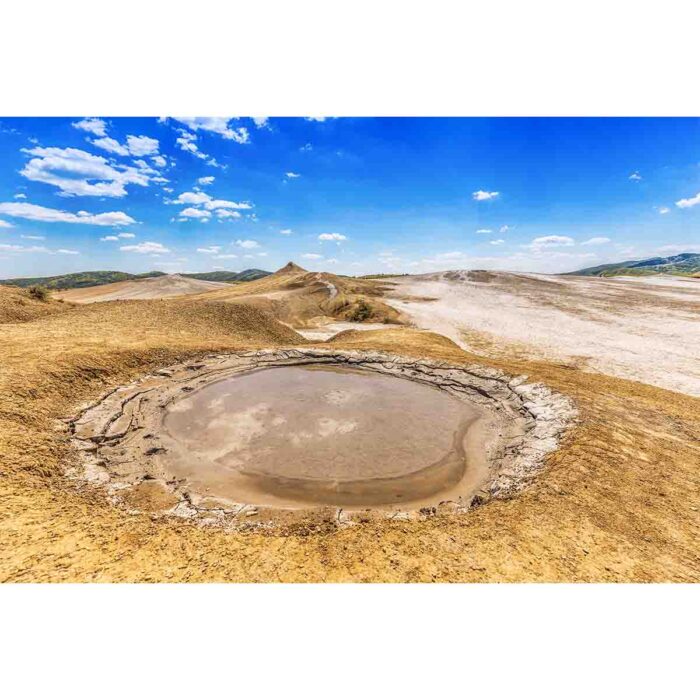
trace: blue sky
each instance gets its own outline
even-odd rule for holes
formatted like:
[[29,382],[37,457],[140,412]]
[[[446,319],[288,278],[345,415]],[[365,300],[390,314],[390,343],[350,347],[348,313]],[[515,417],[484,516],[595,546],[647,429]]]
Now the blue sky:
[[700,249],[700,119],[535,118],[77,118],[1,118],[0,125],[0,277],[46,275],[93,269],[179,272],[253,268],[276,269],[291,259],[309,269],[355,274],[473,268],[560,272],[605,262]]

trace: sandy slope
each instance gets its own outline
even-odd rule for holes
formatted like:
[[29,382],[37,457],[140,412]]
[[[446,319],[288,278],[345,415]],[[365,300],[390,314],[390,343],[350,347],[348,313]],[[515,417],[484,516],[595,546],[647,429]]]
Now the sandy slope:
[[135,280],[130,280],[103,285],[69,290],[53,294],[54,297],[77,303],[88,303],[129,299],[159,299],[200,293],[232,286],[227,283],[207,281],[189,278],[174,274]]
[[393,279],[395,287],[386,300],[411,319],[416,326],[438,332],[452,339],[463,348],[496,357],[504,356],[555,361],[628,379],[636,380],[700,397],[700,283],[695,280],[674,277],[634,278],[607,278],[573,277],[476,271],[457,271]]

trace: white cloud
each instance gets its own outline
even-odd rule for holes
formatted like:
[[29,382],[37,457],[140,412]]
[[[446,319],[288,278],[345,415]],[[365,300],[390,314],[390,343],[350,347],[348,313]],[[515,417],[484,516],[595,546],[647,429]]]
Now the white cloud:
[[206,177],[201,177],[198,179],[198,183],[204,186],[212,184],[215,180],[215,176],[204,176]]
[[338,259],[334,258],[329,258],[325,260],[326,264],[336,264],[340,261]]
[[44,246],[25,246],[13,244],[0,244],[0,251],[11,253],[41,253],[53,255],[58,254],[78,255],[79,251],[68,249],[62,249],[53,250],[49,249]]
[[334,241],[340,243],[347,240],[347,238],[345,235],[338,233],[323,233],[318,236],[318,241]]
[[298,151],[304,152],[308,152],[313,150],[313,145],[310,143],[306,143],[306,144],[300,147]]
[[188,152],[200,159],[204,160],[211,166],[225,169],[225,166],[221,166],[216,160],[200,150],[196,142],[197,138],[196,134],[187,131],[183,129],[179,129],[180,137],[176,138],[176,143],[181,150]]
[[238,257],[236,254],[229,253],[227,254],[219,254],[214,256],[215,259],[234,259]]
[[177,204],[201,204],[212,199],[209,195],[203,192],[183,192],[174,200],[170,203]]
[[636,171],[630,175],[628,179],[634,181],[639,181],[643,179],[641,175]]
[[491,239],[490,244],[495,246],[502,245],[505,241],[502,239],[495,239],[497,240],[492,240]]
[[545,248],[574,245],[574,239],[567,236],[551,235],[549,236],[538,237],[532,240],[530,244],[527,246],[533,250],[537,250]]
[[293,232],[293,230],[291,229],[280,229],[279,233],[285,235],[291,235]]
[[100,241],[104,242],[111,241],[119,241],[119,240],[118,236],[113,235],[109,235],[100,238]]
[[98,118],[87,118],[71,124],[73,127],[93,134],[97,136],[105,136],[106,132],[106,122]]
[[478,234],[488,234],[492,233],[492,229],[479,229],[475,231]]
[[233,211],[225,209],[220,209],[213,212],[219,219],[232,218],[241,218],[241,214],[237,211]]
[[134,219],[123,212],[108,212],[94,215],[84,211],[80,211],[76,214],[64,211],[27,203],[11,202],[0,203],[0,214],[6,214],[13,217],[52,223],[56,222],[82,224],[89,224],[101,226],[121,226],[136,223]]
[[499,233],[504,234],[508,232],[512,228],[507,225],[504,225],[499,228]]
[[303,118],[307,121],[323,122],[330,119],[334,119],[334,117],[322,116],[312,116]]
[[27,195],[23,193],[18,193],[14,195],[15,200],[16,199],[26,199],[27,197]]
[[290,171],[285,173],[286,178],[289,179],[293,179],[301,177],[300,173],[296,173],[294,172]]
[[318,254],[314,253],[308,253],[300,255],[302,258],[312,260],[318,260],[323,259],[323,255]]
[[591,245],[600,245],[610,243],[612,239],[605,237],[593,237],[583,242],[580,244],[584,246]]
[[135,234],[127,232],[117,234],[118,238],[123,239],[132,239],[136,237]]
[[252,120],[258,129],[271,129],[269,122],[269,117],[252,117]]
[[233,119],[224,117],[181,117],[175,119],[189,127],[193,131],[205,131],[217,134],[228,140],[232,140],[240,144],[249,143],[249,133],[245,127],[231,128],[228,123]]
[[193,219],[207,219],[207,220],[211,217],[211,213],[205,210],[198,209],[193,207],[189,207],[180,212],[179,216],[186,219],[188,218]]
[[20,238],[30,240],[45,240],[45,236],[37,235],[24,235],[24,234],[20,236]]
[[122,156],[128,156],[129,152],[128,148],[119,143],[116,139],[109,137],[104,137],[102,138],[93,140],[91,143],[101,149]]
[[69,148],[36,148],[23,150],[33,157],[19,173],[28,179],[52,185],[60,189],[63,195],[122,197],[127,194],[125,185],[134,184],[147,187],[149,180],[147,175],[135,168],[127,166],[113,166],[103,157],[93,155],[79,149]]
[[244,240],[236,240],[236,245],[242,248],[247,249],[251,249],[258,248],[259,244],[257,241],[248,239]]
[[658,213],[662,215],[668,214],[670,211],[670,209],[668,207],[664,206],[658,208]]
[[147,241],[142,243],[124,246],[120,246],[120,250],[126,252],[133,252],[141,254],[164,254],[172,252],[160,243],[149,241]]
[[216,254],[220,252],[222,246],[209,246],[205,247],[201,247],[196,249],[198,253],[211,254]]
[[479,201],[486,201],[491,200],[499,196],[500,193],[496,191],[491,192],[480,190],[479,191],[473,192],[472,196],[474,200]]
[[700,192],[693,197],[685,199],[680,200],[675,203],[677,207],[682,208],[689,208],[694,206],[700,203]]
[[158,154],[159,149],[159,140],[143,135],[139,136],[127,135],[127,145],[130,153],[135,156],[145,156]]
[[10,223],[3,220],[0,220],[0,228],[11,228],[15,227]]
[[166,167],[167,163],[166,159],[162,156],[161,155],[157,155],[152,157],[152,159],[156,166],[161,168]]

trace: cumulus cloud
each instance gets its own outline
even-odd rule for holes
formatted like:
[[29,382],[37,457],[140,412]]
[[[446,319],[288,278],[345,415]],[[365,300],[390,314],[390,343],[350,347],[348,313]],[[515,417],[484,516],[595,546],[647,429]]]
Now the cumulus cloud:
[[508,232],[511,228],[511,227],[507,225],[504,225],[499,228],[499,233],[504,234]]
[[88,224],[103,226],[121,226],[137,223],[134,219],[123,212],[107,212],[99,214],[91,214],[85,211],[80,211],[76,214],[64,211],[27,203],[13,202],[0,203],[0,214],[5,214],[13,217],[52,223],[59,222],[63,223]]
[[630,175],[628,179],[634,181],[639,181],[643,179],[639,172],[635,171]]
[[318,241],[334,241],[339,244],[343,241],[347,241],[347,237],[345,235],[338,233],[321,233],[318,237]]
[[313,150],[313,146],[311,143],[307,143],[305,144],[299,148],[299,151],[304,152],[308,152]]
[[201,177],[198,179],[198,183],[203,186],[212,184],[215,180],[215,176],[204,176],[206,177]]
[[244,240],[236,240],[236,245],[242,248],[247,249],[254,249],[259,247],[259,243],[257,241],[248,239]]
[[270,129],[271,127],[269,123],[269,117],[252,117],[252,120],[258,129]]
[[700,192],[693,197],[679,200],[675,203],[677,207],[682,208],[689,208],[694,206],[700,203]]
[[108,235],[103,237],[102,238],[101,236],[100,241],[104,242],[113,241],[119,241],[118,237],[114,235]]
[[487,191],[479,190],[472,193],[472,198],[477,201],[486,201],[494,199],[499,196],[500,193],[496,191],[491,192]]
[[19,173],[28,179],[56,186],[65,195],[121,197],[127,194],[125,186],[129,184],[148,186],[149,178],[147,174],[134,167],[112,165],[103,157],[93,155],[83,150],[71,148],[37,148],[23,149],[25,153],[34,156]]
[[77,129],[91,133],[97,136],[106,136],[106,122],[98,118],[86,118],[74,123],[73,121],[72,126]]
[[16,199],[26,199],[27,197],[27,195],[23,193],[18,193],[14,195],[15,200]]
[[135,156],[146,156],[158,154],[159,149],[159,140],[143,135],[139,136],[127,135],[127,146],[130,153]]
[[248,210],[254,206],[248,202],[237,202],[229,200],[217,199],[202,191],[182,192],[177,198],[169,202],[171,204],[186,204],[197,205],[189,208],[180,213],[180,216],[186,218],[197,218],[203,221],[209,219],[213,215],[222,220],[228,218],[240,218],[241,215],[238,210]]
[[207,220],[211,217],[211,213],[205,210],[198,209],[193,207],[188,207],[180,212],[179,215],[181,218],[188,219],[196,219]]
[[10,223],[3,220],[0,220],[0,228],[13,228],[13,224]]
[[164,157],[160,155],[157,155],[152,157],[152,159],[154,163],[157,167],[163,168],[167,165],[167,161]]
[[166,254],[171,252],[170,250],[158,242],[147,241],[142,243],[130,245],[120,246],[120,250],[126,252],[132,252],[142,254]]
[[159,159],[160,167],[164,167],[166,163],[165,159],[161,156],[157,156],[159,149],[159,140],[143,135],[139,136],[129,135],[128,134],[126,144],[119,143],[116,139],[106,136],[99,139],[94,139],[91,143],[99,148],[121,156],[155,156]]
[[301,177],[301,175],[292,171],[290,171],[285,173],[285,177],[288,179],[293,179]]
[[538,250],[546,248],[565,246],[572,246],[575,242],[573,238],[567,236],[553,235],[548,236],[538,237],[532,240],[530,244],[527,246],[533,250]]
[[670,211],[670,209],[668,207],[664,206],[658,208],[658,213],[662,215],[668,214]]
[[279,233],[283,235],[291,235],[293,232],[293,230],[288,228],[286,229],[280,229]]
[[228,125],[232,118],[220,117],[179,117],[174,119],[184,124],[192,131],[204,131],[217,134],[228,140],[232,140],[241,144],[250,143],[248,130],[244,127],[232,128]]
[[605,237],[593,237],[583,242],[580,244],[584,246],[591,245],[600,245],[610,243],[612,239]]

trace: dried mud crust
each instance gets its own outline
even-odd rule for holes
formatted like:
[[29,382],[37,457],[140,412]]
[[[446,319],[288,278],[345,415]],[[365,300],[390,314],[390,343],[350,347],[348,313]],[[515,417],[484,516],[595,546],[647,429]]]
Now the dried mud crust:
[[[76,416],[66,419],[79,459],[68,475],[106,490],[113,501],[135,511],[189,518],[208,525],[222,525],[236,528],[262,527],[320,517],[333,518],[340,524],[349,524],[370,517],[405,519],[428,517],[437,513],[460,513],[494,499],[510,498],[525,489],[543,467],[546,455],[557,449],[562,434],[577,420],[577,410],[571,400],[539,383],[529,383],[526,376],[513,377],[495,369],[476,365],[414,359],[372,351],[351,351],[298,348],[208,355],[199,361],[172,365],[124,386],[113,389],[92,404],[80,406]],[[186,483],[171,476],[159,464],[158,456],[166,449],[160,434],[163,414],[168,405],[185,394],[239,373],[261,369],[306,364],[343,366],[403,378],[433,386],[457,398],[477,404],[494,417],[495,437],[489,445],[489,479],[473,498],[439,502],[433,507],[416,510],[392,509],[374,512],[326,507],[290,511],[244,503],[233,503],[191,491]]]

